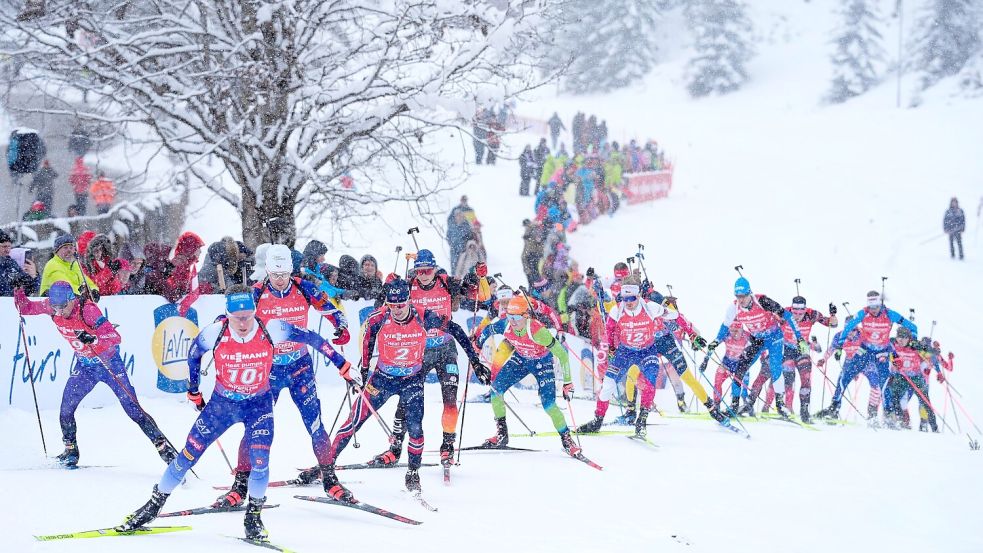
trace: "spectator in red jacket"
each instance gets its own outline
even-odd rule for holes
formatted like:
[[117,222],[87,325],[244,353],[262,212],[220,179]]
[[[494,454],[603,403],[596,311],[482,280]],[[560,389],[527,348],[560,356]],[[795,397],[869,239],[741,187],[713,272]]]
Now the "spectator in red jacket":
[[85,215],[87,210],[88,198],[88,194],[92,181],[92,173],[85,164],[82,157],[77,157],[69,176],[69,182],[75,194],[75,205],[78,206],[79,215]]
[[197,297],[199,293],[197,282],[197,271],[196,266],[205,243],[197,234],[190,232],[185,232],[178,238],[171,261],[173,268],[170,275],[167,279],[167,288],[164,292],[165,298],[174,304],[183,297],[179,311],[183,315]]

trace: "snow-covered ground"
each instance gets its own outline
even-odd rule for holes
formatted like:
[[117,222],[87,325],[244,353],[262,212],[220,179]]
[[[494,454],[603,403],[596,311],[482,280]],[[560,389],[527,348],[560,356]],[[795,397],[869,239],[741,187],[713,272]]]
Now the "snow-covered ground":
[[[754,289],[787,303],[795,293],[794,278],[813,307],[848,301],[855,310],[886,275],[888,304],[905,315],[913,307],[923,335],[936,319],[935,337],[958,357],[951,377],[971,415],[983,423],[982,346],[974,332],[983,306],[983,254],[975,211],[982,193],[983,102],[952,97],[946,83],[929,93],[920,109],[894,109],[894,84],[885,84],[861,98],[838,107],[819,106],[832,22],[825,3],[755,2],[754,21],[763,36],[747,90],[727,97],[690,102],[680,84],[683,52],[661,65],[643,86],[601,97],[542,97],[520,105],[520,114],[546,118],[555,108],[567,120],[579,109],[606,118],[615,138],[656,138],[676,161],[675,187],[667,200],[632,207],[583,227],[569,237],[573,258],[604,273],[645,242],[648,272],[658,287],[671,282],[682,309],[705,334],[715,333],[731,295],[735,265],[742,264]],[[978,527],[983,452],[971,452],[963,435],[868,430],[859,425],[802,429],[781,421],[747,424],[753,438],[746,441],[704,420],[651,417],[650,435],[658,450],[615,436],[583,437],[584,452],[606,468],[602,473],[564,457],[556,437],[515,438],[514,445],[545,450],[538,453],[465,453],[450,487],[442,486],[437,469],[423,469],[424,495],[441,510],[428,514],[402,492],[403,470],[340,473],[358,498],[425,522],[414,528],[353,511],[294,500],[295,489],[270,489],[270,502],[282,505],[263,514],[273,541],[300,551],[354,551],[369,548],[461,548],[466,551],[600,551],[625,550],[758,552],[763,551],[982,551],[983,534]],[[0,521],[9,551],[207,551],[222,547],[249,550],[224,536],[242,534],[240,513],[160,521],[194,525],[194,532],[149,537],[37,544],[30,535],[111,526],[146,499],[164,466],[117,405],[78,413],[83,464],[114,466],[71,472],[41,469],[33,412],[0,410],[0,489],[5,492]],[[517,197],[518,164],[504,160],[496,167],[479,167],[460,191],[439,200],[450,206],[466,193],[482,222],[492,268],[513,281],[520,279],[521,220],[532,213],[532,200]],[[288,478],[314,462],[307,437],[294,407],[286,399],[277,406],[277,435],[272,454],[273,478]],[[386,210],[386,225],[369,228],[328,254],[375,252],[387,272],[394,246],[412,247],[404,229],[415,224],[405,208]],[[196,469],[202,480],[192,478],[169,499],[167,510],[209,503],[230,477],[220,454],[212,448]],[[958,196],[967,212],[966,261],[950,261],[940,224],[951,196]],[[179,399],[153,399],[144,403],[173,441],[182,441],[196,413]],[[489,405],[468,404],[464,443],[475,444],[494,431]],[[371,420],[359,436],[362,447],[345,450],[342,463],[364,461],[384,447],[384,435]],[[327,371],[318,375],[325,420],[332,421],[342,397],[337,377]],[[552,430],[532,394],[520,390],[517,411],[537,431]],[[430,451],[439,444],[439,393],[430,386],[425,427]],[[434,230],[426,230],[421,242],[446,259],[444,243]],[[57,411],[42,412],[49,443],[58,435]],[[577,423],[591,417],[592,402],[574,401]],[[242,431],[234,429],[221,441],[231,456]],[[515,136],[506,141],[514,155],[534,136]],[[672,406],[671,393],[659,392],[657,403]],[[814,370],[813,388],[819,397],[823,378]],[[933,400],[942,402],[941,387],[932,382]],[[510,415],[510,430],[521,433],[523,427]],[[971,428],[960,412],[963,432]]]

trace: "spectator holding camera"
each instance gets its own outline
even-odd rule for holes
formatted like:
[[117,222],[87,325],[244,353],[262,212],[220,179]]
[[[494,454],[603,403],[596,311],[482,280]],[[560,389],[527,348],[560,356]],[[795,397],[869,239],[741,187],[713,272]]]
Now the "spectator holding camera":
[[27,254],[30,250],[26,250],[23,261],[19,262],[12,257],[13,246],[11,237],[4,231],[0,229],[0,296],[12,298],[14,287],[23,287],[29,296],[37,293],[40,283],[39,274],[32,260]]

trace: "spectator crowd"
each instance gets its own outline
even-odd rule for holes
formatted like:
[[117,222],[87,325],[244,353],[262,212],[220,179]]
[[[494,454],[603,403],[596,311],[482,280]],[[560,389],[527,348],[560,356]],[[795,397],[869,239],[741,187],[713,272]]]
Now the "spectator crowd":
[[[584,276],[570,254],[567,234],[605,214],[611,216],[617,211],[622,200],[626,174],[671,169],[664,152],[654,140],[648,140],[643,146],[631,139],[626,146],[610,140],[606,121],[578,112],[569,126],[573,149],[569,152],[559,136],[567,128],[556,112],[547,122],[552,148],[543,137],[535,148],[527,144],[520,156],[520,195],[534,195],[534,217],[524,221],[522,265],[532,293],[557,311],[564,323],[576,326],[577,320],[586,325],[595,306],[595,299],[584,286]],[[586,326],[580,329],[571,328],[571,332],[586,331]]]

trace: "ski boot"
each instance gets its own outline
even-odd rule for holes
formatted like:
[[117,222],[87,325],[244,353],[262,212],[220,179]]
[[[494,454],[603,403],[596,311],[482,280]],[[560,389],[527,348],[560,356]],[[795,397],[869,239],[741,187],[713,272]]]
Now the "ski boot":
[[928,430],[928,421],[924,419],[921,419],[919,423],[919,431],[922,432],[927,432]]
[[756,417],[754,402],[749,400],[750,399],[746,399],[743,405],[737,412],[738,415],[746,415],[750,417]]
[[142,527],[156,519],[160,512],[169,495],[159,491],[156,484],[153,489],[152,495],[149,501],[126,518],[125,522],[115,528],[117,531],[124,532],[132,531],[138,528]]
[[581,448],[575,442],[569,430],[565,430],[560,435],[561,443],[564,449],[570,456],[575,457],[581,452]]
[[624,414],[620,416],[615,419],[614,424],[629,426],[634,424],[637,416],[636,407],[633,403],[628,405],[628,407]]
[[452,465],[454,461],[454,443],[456,439],[456,433],[451,433],[443,432],[443,440],[440,449],[440,461],[442,466]]
[[296,479],[302,484],[311,484],[319,481],[321,477],[321,470],[319,466],[313,466],[300,472]]
[[681,395],[677,395],[677,406],[680,413],[686,413],[688,412],[686,404],[684,395],[680,394]]
[[232,508],[240,505],[245,501],[247,493],[250,471],[235,471],[234,481],[228,492],[217,498],[215,502],[211,505],[214,508]]
[[397,464],[400,458],[402,450],[402,442],[403,436],[394,433],[390,441],[390,447],[382,453],[377,455],[371,460],[367,464],[371,466],[393,466]]
[[740,396],[735,396],[737,397],[732,397],[731,402],[731,411],[735,417],[739,415],[741,411],[740,406]]
[[780,395],[776,394],[775,401],[775,408],[776,412],[781,418],[786,419],[791,419],[789,412],[785,408],[784,399]]
[[68,468],[75,468],[77,465],[80,457],[77,443],[73,440],[64,440],[65,447],[65,451],[56,457],[59,463]]
[[266,497],[260,498],[256,498],[249,496],[248,503],[244,519],[244,526],[246,539],[264,541],[267,539],[268,533],[263,524],[261,517],[262,509],[266,501]]
[[352,493],[340,483],[335,473],[334,465],[320,465],[323,488],[328,497],[340,502],[351,503],[357,503]]
[[809,409],[809,399],[805,398],[801,398],[800,401],[800,414],[799,414],[801,422],[807,424],[811,424],[812,421]]
[[721,423],[727,419],[727,418],[719,409],[713,402],[712,398],[708,398],[704,405],[708,409],[709,414],[713,419],[719,423]]
[[575,429],[574,432],[578,433],[598,433],[603,423],[603,416],[595,416],[595,418],[588,422]]
[[504,417],[496,419],[497,433],[483,442],[482,447],[491,449],[500,448],[508,445],[509,437],[506,419]]
[[406,489],[411,492],[418,493],[422,491],[418,469],[408,469],[405,477],[405,481]]
[[909,412],[906,410],[902,412],[900,425],[906,429],[911,429],[910,416]]
[[168,442],[164,436],[161,436],[153,442],[161,459],[167,464],[169,464],[177,457],[178,453]]
[[840,401],[833,400],[829,407],[823,409],[817,412],[815,415],[818,418],[839,419],[839,413]]
[[644,438],[647,434],[647,419],[649,412],[649,410],[645,408],[642,408],[635,422],[635,436],[637,437]]

